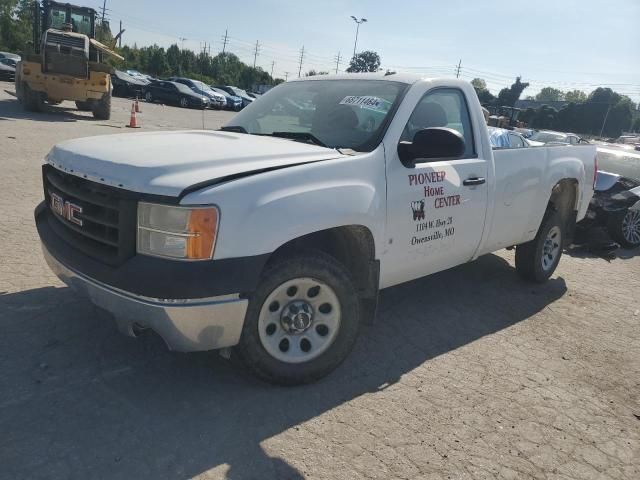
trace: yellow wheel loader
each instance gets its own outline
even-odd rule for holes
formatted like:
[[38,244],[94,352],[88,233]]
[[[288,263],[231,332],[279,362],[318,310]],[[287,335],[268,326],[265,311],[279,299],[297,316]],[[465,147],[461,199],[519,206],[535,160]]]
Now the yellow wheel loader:
[[96,11],[91,8],[74,6],[70,4],[46,0],[41,3],[34,2],[33,41],[32,48],[24,54],[16,69],[16,92],[18,99],[28,111],[42,111],[44,103],[57,104],[65,100],[75,101],[77,108],[83,111],[92,111],[95,118],[105,120],[110,118],[111,104],[111,75],[113,68],[103,60],[107,55],[122,59],[119,55],[95,39],[95,27]]

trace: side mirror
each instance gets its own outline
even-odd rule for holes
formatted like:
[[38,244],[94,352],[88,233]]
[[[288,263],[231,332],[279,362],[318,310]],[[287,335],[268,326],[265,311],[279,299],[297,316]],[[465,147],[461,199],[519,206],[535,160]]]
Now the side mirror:
[[465,142],[463,136],[455,130],[448,128],[438,127],[419,130],[414,136],[413,142],[401,141],[398,145],[398,154],[400,159],[405,166],[414,166],[416,159],[454,159],[459,158],[464,154],[465,148]]

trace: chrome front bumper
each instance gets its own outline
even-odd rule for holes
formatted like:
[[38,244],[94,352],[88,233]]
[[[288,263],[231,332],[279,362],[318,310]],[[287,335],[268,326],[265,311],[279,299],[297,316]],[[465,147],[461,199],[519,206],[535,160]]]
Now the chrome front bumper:
[[210,298],[174,300],[168,299],[154,299],[129,293],[95,281],[86,276],[67,267],[50,254],[46,247],[42,245],[45,260],[56,276],[69,286],[87,297],[95,305],[113,314],[120,331],[128,336],[135,336],[133,327],[138,326],[151,328],[163,338],[169,349],[184,352],[217,349],[236,345],[239,341],[249,300],[242,299],[237,295],[228,295]]

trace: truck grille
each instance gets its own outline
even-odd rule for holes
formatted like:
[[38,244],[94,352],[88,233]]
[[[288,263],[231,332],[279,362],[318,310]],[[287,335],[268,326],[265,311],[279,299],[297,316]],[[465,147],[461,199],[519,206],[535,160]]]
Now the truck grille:
[[46,40],[47,46],[51,46],[60,45],[61,49],[78,49],[84,52],[85,48],[85,39],[73,36],[66,35],[62,33],[56,33],[48,30]]
[[[50,213],[49,222],[53,230],[65,241],[85,254],[101,262],[115,266],[120,264],[135,254],[135,246],[137,203],[130,193],[120,189],[107,186],[60,171],[46,164],[43,168],[43,176],[45,200]],[[83,210],[75,215],[82,225],[74,222],[56,212],[52,207],[52,193]]]

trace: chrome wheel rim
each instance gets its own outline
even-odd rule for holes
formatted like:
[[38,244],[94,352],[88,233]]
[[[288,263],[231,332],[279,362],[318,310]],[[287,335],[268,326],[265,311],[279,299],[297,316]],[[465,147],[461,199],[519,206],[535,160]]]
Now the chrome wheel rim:
[[273,357],[285,363],[301,363],[315,359],[328,349],[335,340],[341,324],[341,310],[338,298],[332,288],[320,281],[310,278],[297,278],[283,283],[274,289],[262,305],[258,321],[259,338],[266,351]]
[[543,270],[548,271],[552,268],[560,253],[561,249],[561,232],[560,227],[554,226],[548,232],[543,245],[542,259],[541,260]]
[[188,103],[187,99],[186,98],[182,98],[180,102],[181,106],[183,107],[187,107]]
[[640,243],[640,210],[629,210],[624,217],[622,223],[622,230],[623,236],[627,242],[635,245]]

